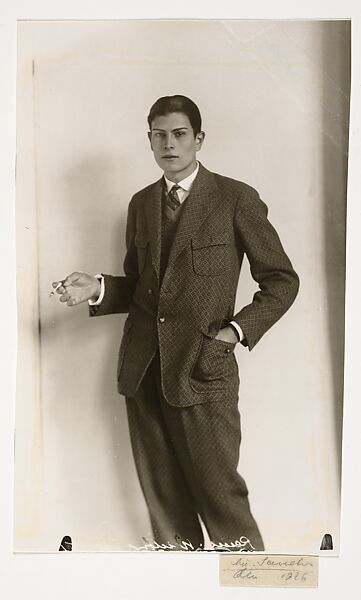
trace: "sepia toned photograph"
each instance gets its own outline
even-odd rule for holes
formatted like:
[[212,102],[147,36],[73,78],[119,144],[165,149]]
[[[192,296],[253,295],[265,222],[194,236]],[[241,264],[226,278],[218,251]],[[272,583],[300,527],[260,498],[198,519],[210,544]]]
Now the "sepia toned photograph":
[[350,82],[351,29],[349,20],[123,20],[115,21],[18,21],[16,215],[18,341],[14,508],[14,552],[101,551],[254,552],[332,555],[339,554],[343,399],[346,224]]

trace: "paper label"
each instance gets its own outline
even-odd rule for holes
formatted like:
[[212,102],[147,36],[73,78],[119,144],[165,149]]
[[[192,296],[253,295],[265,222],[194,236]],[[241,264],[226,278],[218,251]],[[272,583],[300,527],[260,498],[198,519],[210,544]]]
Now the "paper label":
[[219,559],[219,583],[222,585],[245,586],[286,587],[318,587],[318,556],[292,555],[278,555],[256,554],[251,554],[220,554]]

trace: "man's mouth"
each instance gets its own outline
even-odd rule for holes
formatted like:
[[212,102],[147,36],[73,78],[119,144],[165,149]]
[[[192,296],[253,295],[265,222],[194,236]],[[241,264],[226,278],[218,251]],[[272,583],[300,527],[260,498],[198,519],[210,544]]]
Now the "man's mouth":
[[165,155],[161,158],[166,159],[171,159],[178,158],[178,156],[172,155]]

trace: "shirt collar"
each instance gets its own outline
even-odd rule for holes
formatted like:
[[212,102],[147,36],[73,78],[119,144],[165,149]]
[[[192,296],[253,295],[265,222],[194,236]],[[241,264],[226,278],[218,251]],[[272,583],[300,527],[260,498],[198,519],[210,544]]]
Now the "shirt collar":
[[[199,169],[199,162],[197,161],[196,167],[194,171],[188,176],[179,182],[178,182],[177,186],[178,184],[184,191],[189,192],[196,177],[198,173]],[[171,181],[164,175],[165,183],[166,181],[167,191],[169,192],[171,188],[175,185],[175,183]]]

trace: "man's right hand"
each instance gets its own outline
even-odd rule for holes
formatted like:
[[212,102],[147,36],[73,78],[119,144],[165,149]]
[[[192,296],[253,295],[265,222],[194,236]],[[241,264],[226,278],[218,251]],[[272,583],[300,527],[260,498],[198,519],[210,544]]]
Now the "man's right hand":
[[63,280],[52,282],[53,289],[57,287],[59,283],[61,284],[55,292],[60,295],[60,302],[65,303],[69,306],[74,306],[86,301],[91,300],[96,301],[100,295],[101,287],[99,280],[95,277],[82,272],[73,272]]

